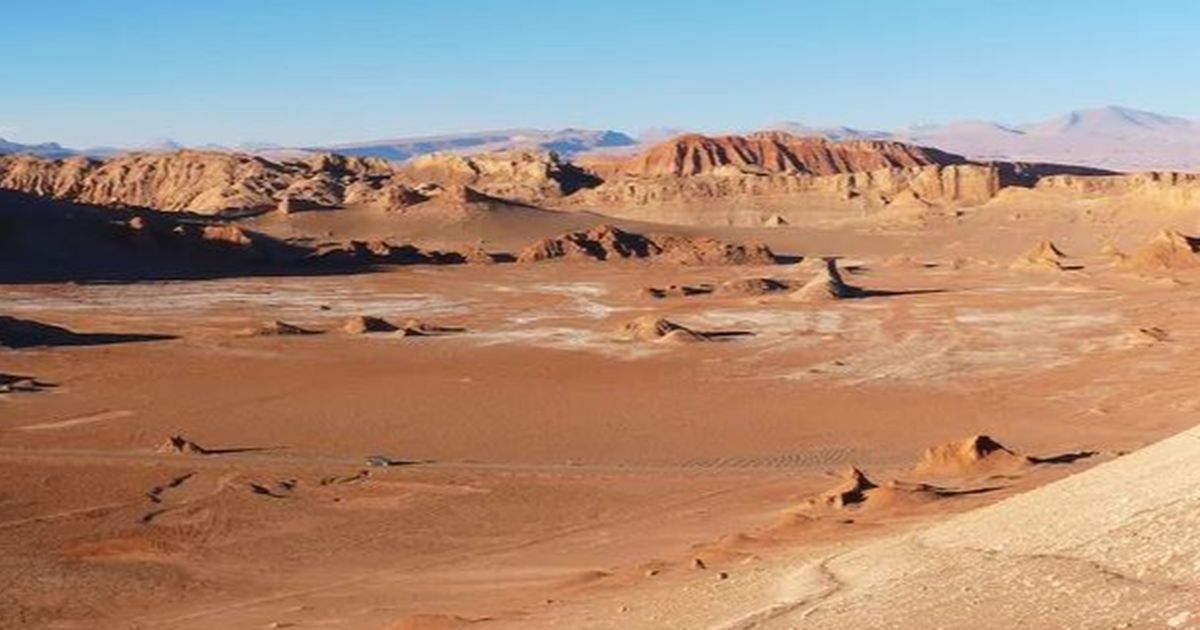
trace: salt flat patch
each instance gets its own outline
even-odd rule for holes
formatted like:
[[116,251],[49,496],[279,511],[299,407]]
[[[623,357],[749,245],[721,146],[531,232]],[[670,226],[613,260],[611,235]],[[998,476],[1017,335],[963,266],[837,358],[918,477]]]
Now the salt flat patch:
[[612,306],[593,300],[609,293],[608,289],[601,283],[586,282],[568,283],[541,283],[522,288],[505,285],[492,285],[488,287],[495,291],[505,293],[528,292],[559,296],[570,298],[568,303],[559,307],[523,311],[505,316],[505,321],[519,325],[529,324],[544,320],[574,317],[582,317],[594,320],[606,319],[619,312],[633,310],[632,308]]
[[803,333],[831,334],[845,332],[846,322],[843,314],[832,310],[811,311],[793,310],[780,310],[772,308],[759,310],[710,310],[691,316],[707,325],[718,327],[731,327],[735,326],[752,327],[753,331],[760,334],[765,332],[778,333]]
[[607,295],[608,291],[607,287],[602,283],[590,282],[563,282],[559,283],[544,283],[533,285],[529,289],[536,292],[562,295],[596,297]]
[[1112,290],[1082,285],[1053,283],[1055,284],[1039,285],[1015,284],[1008,286],[995,286],[960,290],[955,293],[976,294],[1002,294],[1025,293],[1060,293],[1083,294],[1109,294],[1118,295],[1118,292]]
[[594,352],[616,358],[640,358],[665,352],[667,348],[647,344],[625,343],[614,341],[611,335],[588,330],[565,327],[536,327],[517,329],[482,331],[471,336],[473,340],[485,346],[516,344],[535,346],[555,349],[574,350]]
[[1036,333],[1040,334],[1050,331],[1061,331],[1115,324],[1121,318],[1113,313],[1101,313],[1097,314],[1064,312],[1051,306],[1040,306],[1023,309],[998,311],[988,311],[980,309],[962,309],[953,316],[955,322],[981,328],[990,334],[1005,336],[1022,335]]
[[111,410],[55,421],[46,422],[16,427],[16,430],[27,431],[33,431],[54,430],[118,419],[135,415],[132,410]]
[[1113,332],[1123,319],[1114,313],[1095,313],[1072,311],[1059,306],[1035,306],[1021,309],[989,310],[979,308],[955,309],[943,316],[922,318],[930,325],[927,330],[906,333],[899,337],[880,336],[864,349],[784,375],[787,379],[807,379],[833,375],[849,385],[877,381],[944,383],[965,378],[1050,370],[1068,364],[1089,353],[1113,348]]

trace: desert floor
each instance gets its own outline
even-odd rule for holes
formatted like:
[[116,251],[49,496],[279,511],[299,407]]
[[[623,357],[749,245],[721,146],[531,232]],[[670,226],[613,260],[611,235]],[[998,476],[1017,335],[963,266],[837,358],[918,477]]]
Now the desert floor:
[[[0,372],[36,377],[41,391],[0,394],[0,625],[11,627],[446,627],[463,624],[563,627],[734,627],[779,622],[781,616],[755,617],[787,593],[821,588],[808,563],[875,544],[1107,462],[1194,425],[1200,323],[1190,307],[1200,295],[1200,274],[1152,277],[1124,270],[1099,254],[1112,233],[1128,234],[1128,247],[1151,232],[1089,226],[1061,218],[1029,225],[1000,209],[991,217],[911,230],[843,229],[708,230],[730,240],[768,239],[780,253],[841,256],[848,283],[894,294],[816,304],[792,302],[785,294],[647,298],[639,289],[763,276],[804,283],[814,272],[804,263],[757,267],[689,267],[643,262],[509,264],[398,268],[360,275],[81,285],[0,286],[7,314],[96,333],[153,333],[167,338],[137,342],[0,351]],[[981,433],[1047,462],[1009,474],[924,479],[912,469],[925,447]],[[841,509],[808,507],[850,465],[878,480],[930,481],[947,490],[934,498]],[[716,341],[686,344],[617,341],[612,332],[629,319],[652,313],[700,331],[735,333]],[[462,331],[430,336],[350,335],[340,327],[355,315],[377,315],[397,323],[413,318]],[[1074,255],[1069,270],[1013,270],[1010,260],[1046,237]],[[274,319],[325,332],[318,335],[255,337],[242,332]],[[209,450],[208,454],[161,453],[159,446],[179,434]],[[886,625],[886,609],[874,609],[865,626]],[[392,466],[367,466],[372,454],[394,460]],[[784,625],[804,625],[789,608]]]

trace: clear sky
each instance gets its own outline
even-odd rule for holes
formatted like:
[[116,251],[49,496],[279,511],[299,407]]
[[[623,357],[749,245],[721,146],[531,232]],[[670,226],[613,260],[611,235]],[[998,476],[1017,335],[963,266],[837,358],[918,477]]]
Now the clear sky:
[[753,128],[782,120],[882,128],[955,119],[988,119],[1011,123],[1042,119],[1074,108],[1114,104],[1200,119],[1200,1],[1025,0],[789,1],[721,0],[540,0],[0,0],[5,26],[0,42],[0,136],[24,142],[54,140],[74,147],[141,143],[163,136],[189,143],[260,141],[311,144],[517,126],[613,128],[633,132],[650,127],[679,127],[709,131]]

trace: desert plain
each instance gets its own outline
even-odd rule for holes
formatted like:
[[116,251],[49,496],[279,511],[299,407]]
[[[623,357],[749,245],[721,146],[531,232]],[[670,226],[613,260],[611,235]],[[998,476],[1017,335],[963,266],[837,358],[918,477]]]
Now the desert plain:
[[339,155],[290,158],[187,151],[90,159],[1,158],[0,326],[0,627],[270,628],[761,627],[997,627],[1186,627],[1200,618],[1197,584],[1195,445],[1197,319],[1200,179],[1175,173],[1130,174],[1059,165],[980,162],[896,142],[832,142],[774,132],[730,137],[680,136],[632,155],[566,159],[531,153],[420,157],[401,166]]

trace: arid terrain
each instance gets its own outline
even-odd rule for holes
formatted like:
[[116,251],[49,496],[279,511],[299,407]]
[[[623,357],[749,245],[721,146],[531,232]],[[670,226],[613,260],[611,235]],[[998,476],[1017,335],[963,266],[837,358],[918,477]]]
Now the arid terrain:
[[1186,627],[1200,622],[1195,426],[1200,270],[1200,174],[1112,172],[1084,165],[976,161],[927,147],[882,140],[834,141],[773,131],[739,136],[682,135],[632,153],[565,156],[531,151],[420,156],[403,163],[334,154],[283,159],[219,152],[134,153],[105,159],[0,157],[0,627],[235,628],[589,628]]

